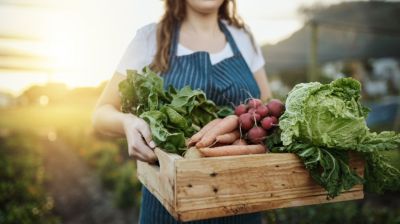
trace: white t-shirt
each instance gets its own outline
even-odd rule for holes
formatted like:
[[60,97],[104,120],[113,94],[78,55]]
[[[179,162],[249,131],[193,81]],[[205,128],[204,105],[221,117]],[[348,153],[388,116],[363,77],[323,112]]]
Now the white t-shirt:
[[[116,70],[122,74],[126,74],[126,69],[135,70],[140,70],[144,67],[152,63],[157,49],[156,35],[157,23],[152,23],[139,29],[132,41],[131,41]],[[258,45],[256,52],[253,46],[250,37],[243,29],[239,29],[225,23],[228,29],[232,35],[234,40],[249,67],[253,73],[255,72],[265,65],[265,61]],[[233,56],[233,52],[231,46],[227,43],[223,50],[219,52],[210,54],[211,63],[215,64],[225,59]],[[177,51],[177,56],[187,55],[193,53],[193,51],[184,47],[180,44],[178,44]]]

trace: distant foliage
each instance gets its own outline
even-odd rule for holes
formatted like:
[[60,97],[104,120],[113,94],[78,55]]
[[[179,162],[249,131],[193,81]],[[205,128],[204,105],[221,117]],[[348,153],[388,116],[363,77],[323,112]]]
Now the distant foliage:
[[121,139],[117,141],[113,139],[107,139],[102,136],[86,135],[84,139],[77,137],[84,135],[84,129],[68,130],[63,129],[60,133],[61,137],[67,141],[72,147],[79,150],[78,152],[94,170],[98,175],[103,186],[112,193],[114,200],[114,205],[120,208],[132,208],[138,210],[140,206],[141,190],[141,184],[136,175],[136,162],[128,157],[126,140]]
[[382,224],[389,224],[400,223],[400,212],[399,203],[394,202],[392,198],[400,197],[398,193],[393,193],[378,197],[373,195],[372,195],[361,201],[353,201],[328,204],[281,209],[265,212],[265,218],[267,219],[269,224],[278,224],[282,223],[289,224],[300,224],[317,223],[321,224],[338,223],[354,223],[373,224],[377,223]]
[[12,136],[6,137],[0,137],[0,223],[5,224],[13,224],[17,223],[30,224],[34,224],[38,223],[45,224],[59,223],[57,217],[52,214],[53,204],[52,198],[48,197],[45,192],[43,187],[44,175],[44,170],[42,166],[42,161],[40,148],[38,147],[35,139],[27,134],[22,135],[12,134]]

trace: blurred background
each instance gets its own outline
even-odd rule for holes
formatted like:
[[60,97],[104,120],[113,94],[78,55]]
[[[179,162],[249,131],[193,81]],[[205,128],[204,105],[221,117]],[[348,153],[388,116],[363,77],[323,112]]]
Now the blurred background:
[[[140,184],[136,178],[136,163],[127,157],[127,148],[124,139],[107,139],[93,133],[91,126],[91,115],[97,98],[114,71],[127,46],[138,28],[152,22],[157,22],[163,11],[163,1],[157,0],[72,0],[68,1],[46,0],[0,0],[0,223],[137,223],[140,204]],[[296,83],[311,81],[329,82],[340,77],[354,77],[363,84],[363,103],[372,109],[368,119],[368,126],[373,130],[400,130],[400,1],[389,1],[293,0],[289,1],[255,0],[237,0],[239,13],[251,28],[257,42],[261,45],[266,61],[266,69],[275,96],[282,99]],[[382,195],[376,195],[366,192],[365,200],[269,211],[263,217],[270,223],[400,223],[400,189],[396,192],[388,192]],[[394,166],[400,169],[400,152],[387,153]]]

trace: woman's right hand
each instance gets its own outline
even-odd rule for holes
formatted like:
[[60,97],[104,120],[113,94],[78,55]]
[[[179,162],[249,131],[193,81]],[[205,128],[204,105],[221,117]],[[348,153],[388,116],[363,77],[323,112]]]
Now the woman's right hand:
[[136,159],[146,162],[153,163],[158,160],[153,150],[156,146],[152,140],[152,136],[149,125],[142,119],[132,114],[126,114],[123,120],[123,126],[127,141],[128,145],[128,154]]

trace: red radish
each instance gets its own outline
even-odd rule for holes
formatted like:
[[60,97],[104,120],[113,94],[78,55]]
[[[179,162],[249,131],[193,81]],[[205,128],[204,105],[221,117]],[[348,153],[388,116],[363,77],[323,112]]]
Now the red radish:
[[253,119],[256,119],[256,121],[260,121],[261,120],[261,116],[257,113],[257,109],[255,108],[250,108],[248,111],[248,113],[252,115]]
[[242,114],[246,113],[247,111],[247,106],[245,104],[241,104],[237,106],[236,105],[235,111],[235,115],[240,116]]
[[252,115],[253,117],[256,121],[260,121],[261,119],[261,115],[257,113],[253,113]]
[[278,118],[283,114],[285,107],[284,109],[284,105],[280,100],[276,99],[272,99],[267,105],[270,114]]
[[256,109],[254,108],[250,108],[248,111],[248,113],[252,114],[256,112]]
[[278,125],[279,122],[277,118],[273,116],[270,117],[273,119],[273,123],[274,125]]
[[264,130],[268,130],[270,129],[277,123],[277,119],[274,117],[264,117],[266,118],[262,119],[261,124],[262,128],[266,129]]
[[256,108],[261,105],[262,105],[262,101],[259,99],[258,99],[253,98],[249,100],[247,104],[250,108]]
[[254,127],[250,129],[247,135],[250,142],[255,143],[261,143],[265,138],[267,134],[267,131],[260,127]]
[[240,115],[239,120],[240,126],[243,131],[246,131],[252,128],[254,124],[254,120],[253,115],[249,113],[245,113],[245,114]]
[[260,105],[262,106],[257,107],[256,112],[258,114],[262,117],[260,118],[266,117],[268,115],[269,111],[268,107],[264,105]]

